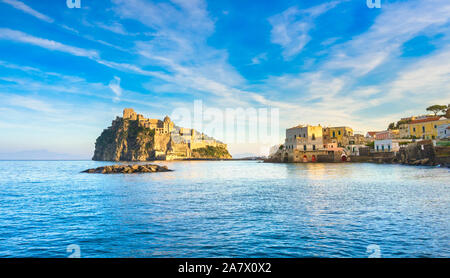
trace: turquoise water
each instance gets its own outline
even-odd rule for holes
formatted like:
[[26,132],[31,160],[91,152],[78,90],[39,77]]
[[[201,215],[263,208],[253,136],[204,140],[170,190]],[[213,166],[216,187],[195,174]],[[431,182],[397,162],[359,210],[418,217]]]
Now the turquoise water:
[[74,244],[80,247],[80,257],[368,257],[367,247],[372,244],[378,245],[382,257],[450,257],[450,171],[446,168],[439,168],[368,164],[269,164],[252,161],[223,161],[163,162],[174,172],[126,175],[83,174],[78,172],[89,168],[112,164],[105,162],[83,161],[0,161],[0,257],[68,257],[67,246]]

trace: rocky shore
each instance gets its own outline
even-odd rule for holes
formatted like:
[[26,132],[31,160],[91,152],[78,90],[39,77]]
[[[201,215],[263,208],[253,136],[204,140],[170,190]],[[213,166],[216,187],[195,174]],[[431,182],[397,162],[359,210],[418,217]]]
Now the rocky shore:
[[168,170],[167,166],[162,166],[154,164],[146,164],[144,165],[116,165],[104,166],[96,168],[88,169],[84,171],[81,172],[84,173],[91,173],[112,174],[124,174],[143,173],[164,172],[173,171],[169,169]]

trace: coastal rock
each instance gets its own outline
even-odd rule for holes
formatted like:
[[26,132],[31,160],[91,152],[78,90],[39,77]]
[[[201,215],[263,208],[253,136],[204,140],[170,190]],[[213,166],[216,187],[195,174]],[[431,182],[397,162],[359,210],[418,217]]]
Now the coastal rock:
[[81,172],[84,173],[91,173],[112,174],[116,174],[123,173],[121,174],[143,173],[162,172],[173,171],[169,169],[168,170],[167,166],[162,166],[154,164],[147,164],[145,165],[116,165],[104,166],[96,168],[88,169],[84,171]]

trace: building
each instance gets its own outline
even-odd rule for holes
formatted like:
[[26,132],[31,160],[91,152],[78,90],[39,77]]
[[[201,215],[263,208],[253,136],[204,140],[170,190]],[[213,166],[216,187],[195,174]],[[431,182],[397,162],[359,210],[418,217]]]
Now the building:
[[412,120],[409,124],[409,130],[411,137],[415,138],[428,139],[433,139],[437,138],[438,134],[438,126],[448,124],[450,123],[450,119],[442,116],[435,116],[433,117],[429,117],[418,119]]
[[174,124],[167,115],[163,121],[158,119],[151,119],[145,118],[142,114],[138,114],[131,108],[125,108],[123,111],[123,119],[129,120],[138,121],[140,125],[146,128],[153,129],[155,130],[155,133],[162,134],[167,134],[171,132],[174,128]]
[[323,147],[323,143],[322,128],[320,125],[316,126],[305,125],[307,126],[298,125],[298,126],[287,129],[286,128],[285,148],[288,152],[291,151],[291,152],[295,149],[307,151],[312,151],[324,148]]
[[354,135],[353,133],[353,129],[349,127],[343,126],[339,127],[329,127],[323,128],[323,140],[325,144],[336,142],[338,146],[339,147],[344,146],[349,144],[349,141],[350,137]]
[[374,146],[375,151],[380,152],[395,152],[399,151],[399,140],[395,139],[399,137],[399,130],[384,130],[386,131],[381,131],[376,133],[374,137],[375,137]]
[[349,144],[352,145],[362,145],[367,143],[368,141],[365,137],[364,135],[360,134],[354,134],[353,136],[349,136]]
[[410,138],[411,136],[409,127],[409,123],[404,123],[399,125],[399,137],[402,138]]
[[381,131],[376,133],[374,137],[375,137],[375,140],[393,139],[397,139],[399,136],[399,130],[384,130],[386,131]]
[[399,150],[400,149],[398,140],[394,139],[384,139],[382,140],[375,140],[374,147],[376,152],[398,152]]
[[359,156],[361,155],[360,152],[361,149],[365,149],[369,148],[365,145],[355,144],[350,144],[345,147],[348,152],[353,156]]
[[367,138],[371,140],[374,140],[375,138],[375,134],[381,131],[369,131],[368,133],[367,131],[366,138]]
[[328,162],[347,161],[348,155],[345,149],[337,146],[338,142],[338,137],[343,143],[342,139],[345,136],[353,135],[352,130],[350,134],[349,129],[331,130],[327,127],[327,131],[335,132],[335,138],[329,138],[327,143],[323,139],[323,132],[325,129],[320,126],[303,125],[299,125],[286,130],[286,135],[284,147],[283,149],[279,149],[272,157],[276,157],[276,160],[284,162]]
[[450,124],[442,124],[437,127],[438,131],[438,139],[450,139]]

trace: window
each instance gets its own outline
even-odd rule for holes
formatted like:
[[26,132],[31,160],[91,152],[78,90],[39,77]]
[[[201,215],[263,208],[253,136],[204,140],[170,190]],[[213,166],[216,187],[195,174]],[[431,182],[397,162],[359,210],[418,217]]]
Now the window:
[[382,151],[384,151],[384,145],[382,145]]
[[314,144],[313,146],[313,150],[316,150],[316,146]]
[[414,126],[413,131],[414,132],[416,132],[416,128]]
[[377,144],[376,148],[378,152],[379,149],[379,146]]
[[422,126],[422,132],[425,132],[425,126]]
[[307,147],[305,144],[303,147],[303,148],[306,152]]
[[390,151],[391,147],[392,146],[388,145],[388,151]]
[[341,135],[341,131],[338,131],[338,135]]
[[335,131],[333,131],[333,137],[335,137]]
[[312,134],[312,140],[313,140],[317,139],[315,138],[315,134]]

